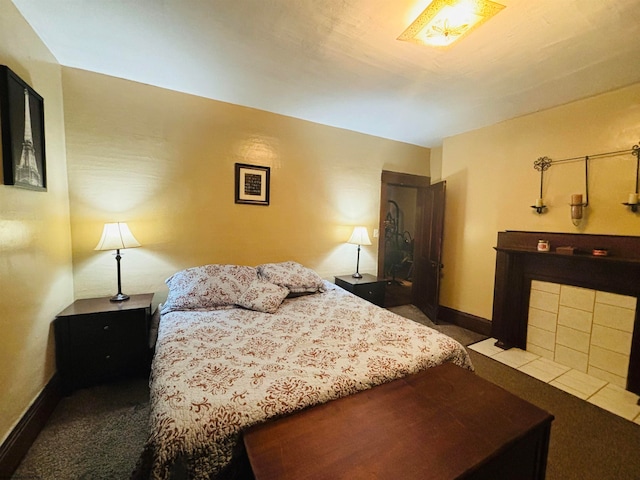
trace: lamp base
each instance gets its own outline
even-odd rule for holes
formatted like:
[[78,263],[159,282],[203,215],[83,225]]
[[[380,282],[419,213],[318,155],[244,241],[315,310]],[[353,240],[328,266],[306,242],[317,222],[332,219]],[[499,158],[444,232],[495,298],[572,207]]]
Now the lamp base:
[[128,300],[130,298],[128,295],[120,293],[119,293],[109,299],[112,302],[119,302]]
[[351,275],[353,276],[351,277],[356,278],[362,278],[362,275],[359,273],[357,272]]

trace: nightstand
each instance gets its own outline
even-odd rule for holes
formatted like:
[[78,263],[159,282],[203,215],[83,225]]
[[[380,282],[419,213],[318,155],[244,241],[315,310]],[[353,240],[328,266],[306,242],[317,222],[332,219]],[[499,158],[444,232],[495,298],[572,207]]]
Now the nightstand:
[[76,388],[88,386],[125,376],[148,375],[150,366],[151,354],[148,344],[150,322],[152,294],[131,295],[129,300],[121,302],[110,302],[109,297],[78,300],[57,315],[54,325],[55,334],[57,367],[65,394],[71,393]]
[[350,275],[340,276],[335,276],[335,284],[348,291],[364,299],[381,307],[384,306],[386,280],[377,277],[369,274],[362,274],[362,278],[355,278]]

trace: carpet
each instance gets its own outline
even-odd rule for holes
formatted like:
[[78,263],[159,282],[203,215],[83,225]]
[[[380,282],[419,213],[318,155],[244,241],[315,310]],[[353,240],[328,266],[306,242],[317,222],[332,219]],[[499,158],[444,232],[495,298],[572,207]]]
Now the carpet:
[[79,390],[61,400],[47,423],[12,477],[13,480],[118,480],[127,479],[134,468],[148,434],[149,401],[148,379],[132,379]]
[[487,336],[463,328],[452,324],[436,324],[429,319],[419,308],[413,305],[401,305],[403,306],[391,307],[387,310],[437,330],[453,338],[465,346],[484,340]]
[[[147,436],[147,424],[149,412],[147,380],[134,379],[80,390],[61,401],[12,478],[14,480],[115,480],[127,479],[134,468]],[[485,356],[469,350],[477,374],[553,414],[555,418],[552,427],[547,472],[547,480],[628,480],[640,480],[640,425],[632,423]],[[466,346],[487,337],[453,325],[435,325],[416,307],[408,305],[389,309],[401,315],[446,333]]]

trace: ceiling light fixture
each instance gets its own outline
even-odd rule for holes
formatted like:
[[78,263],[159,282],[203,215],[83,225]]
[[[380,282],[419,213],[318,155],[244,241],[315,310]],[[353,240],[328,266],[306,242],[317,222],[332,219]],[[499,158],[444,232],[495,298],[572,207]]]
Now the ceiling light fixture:
[[506,6],[487,0],[433,0],[427,7],[397,39],[425,45],[444,47],[448,46],[502,10]]

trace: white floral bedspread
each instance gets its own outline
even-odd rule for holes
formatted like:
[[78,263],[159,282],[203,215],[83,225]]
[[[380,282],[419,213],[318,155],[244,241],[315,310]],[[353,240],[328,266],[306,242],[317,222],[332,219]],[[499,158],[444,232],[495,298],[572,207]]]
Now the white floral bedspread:
[[326,292],[285,300],[275,314],[263,313],[237,308],[206,311],[177,311],[162,315],[152,369],[150,434],[137,476],[158,479],[167,479],[175,462],[182,462],[190,479],[229,477],[225,470],[230,464],[243,430],[251,425],[381,384],[448,361],[466,368],[472,368],[467,352],[458,342],[432,329],[399,316],[363,300],[328,282]]

